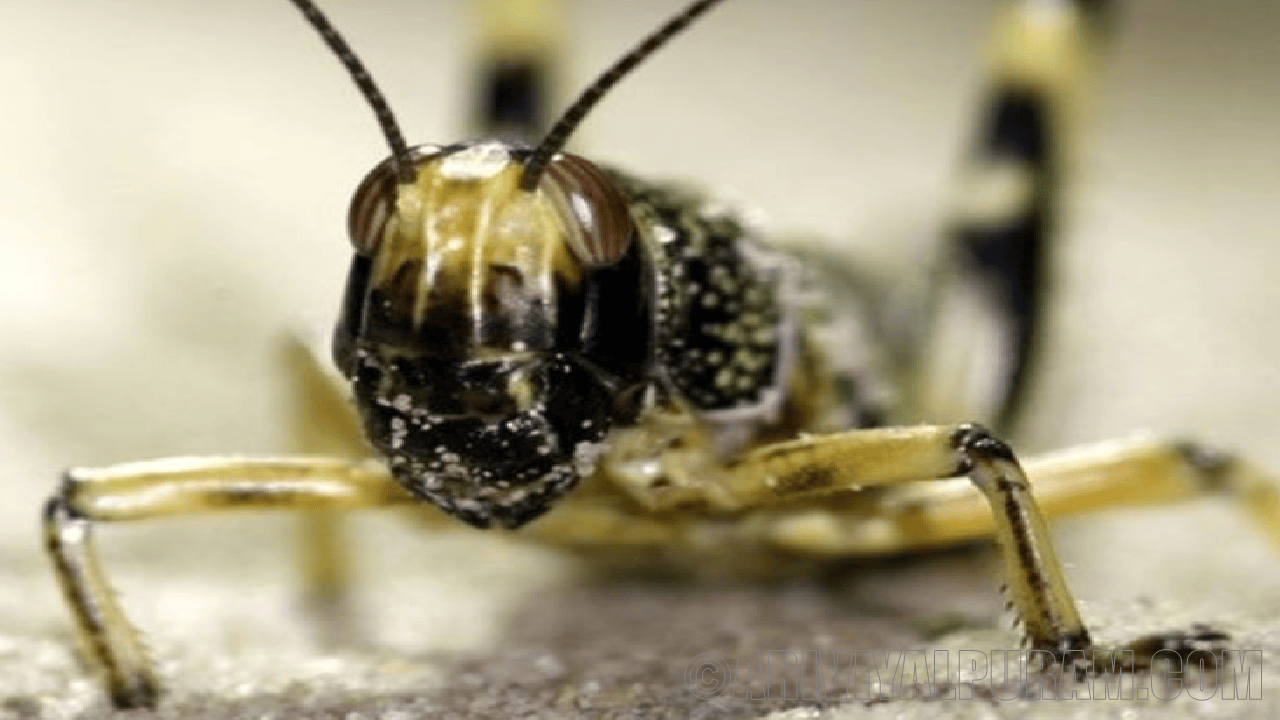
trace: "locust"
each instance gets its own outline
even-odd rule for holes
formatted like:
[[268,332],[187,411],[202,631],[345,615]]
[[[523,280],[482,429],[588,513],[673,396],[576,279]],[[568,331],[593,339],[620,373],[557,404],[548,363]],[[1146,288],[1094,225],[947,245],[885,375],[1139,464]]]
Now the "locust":
[[[910,314],[891,312],[881,288],[838,256],[774,244],[746,219],[697,190],[604,165],[565,149],[574,132],[606,94],[644,60],[722,2],[701,0],[685,7],[602,74],[557,120],[550,122],[542,29],[497,23],[476,141],[409,146],[371,74],[311,0],[291,0],[348,73],[377,120],[391,153],[362,180],[351,202],[348,233],[354,251],[332,344],[332,365],[298,345],[294,367],[312,396],[304,411],[347,428],[369,452],[366,459],[318,456],[174,458],[68,470],[43,512],[45,544],[81,639],[118,708],[157,707],[162,681],[96,557],[91,531],[99,524],[235,509],[275,509],[305,512],[414,507],[427,526],[471,525],[560,546],[674,557],[696,566],[741,561],[786,565],[802,558],[846,558],[902,553],[994,537],[1001,549],[1008,599],[1030,647],[1063,659],[1089,651],[1097,658],[1140,647],[1134,671],[1159,648],[1209,648],[1228,639],[1210,628],[1175,631],[1109,647],[1096,643],[1081,617],[1047,527],[1047,518],[1120,504],[1179,500],[1214,492],[1234,496],[1274,535],[1280,535],[1280,501],[1273,479],[1239,458],[1192,442],[1120,441],[1022,461],[1002,438],[1024,403],[1043,332],[1050,250],[1059,220],[1065,145],[1113,3],[1097,0],[1008,2],[997,33],[997,61],[933,283]],[[324,558],[331,528],[317,514],[315,585],[341,596],[344,575]]]

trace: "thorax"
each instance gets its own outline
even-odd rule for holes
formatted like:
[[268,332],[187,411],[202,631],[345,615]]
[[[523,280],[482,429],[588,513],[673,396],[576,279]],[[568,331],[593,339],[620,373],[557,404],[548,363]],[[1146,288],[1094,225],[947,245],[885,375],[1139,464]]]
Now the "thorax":
[[644,183],[616,172],[612,174],[631,200],[631,211],[651,275],[647,282],[652,310],[652,352],[649,397],[635,422],[612,430],[609,451],[587,485],[598,491],[619,490],[648,509],[667,505],[672,494],[715,493],[706,481],[723,461],[757,446],[803,436],[875,425],[892,416],[895,394],[882,357],[882,347],[859,288],[850,287],[854,275],[824,270],[795,250],[771,244],[748,223],[693,191],[678,186]]

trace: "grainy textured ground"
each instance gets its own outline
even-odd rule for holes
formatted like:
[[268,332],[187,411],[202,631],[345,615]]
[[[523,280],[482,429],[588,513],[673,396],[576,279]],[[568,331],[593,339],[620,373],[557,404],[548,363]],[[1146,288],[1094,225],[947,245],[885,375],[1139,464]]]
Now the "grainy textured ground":
[[[0,241],[0,448],[0,717],[102,717],[112,714],[74,658],[68,624],[39,553],[34,517],[60,466],[179,454],[280,451],[285,445],[271,346],[283,328],[326,323],[335,309],[347,254],[342,232],[347,193],[382,149],[366,111],[286,3],[125,0],[91,8],[32,2],[6,9],[0,28]],[[684,668],[694,655],[754,649],[995,649],[1017,643],[1000,616],[996,568],[984,550],[858,568],[819,584],[725,587],[592,580],[575,561],[545,551],[472,535],[426,537],[384,517],[358,519],[362,622],[355,643],[326,649],[298,607],[288,522],[276,516],[167,521],[102,532],[109,568],[155,648],[172,692],[163,717],[755,717],[790,707],[781,717],[811,717],[807,702],[696,700],[684,687]],[[1223,443],[1280,470],[1280,380],[1277,376],[1280,173],[1280,10],[1261,0],[1134,0],[1127,5],[1081,164],[1074,216],[1062,251],[1050,357],[1022,446],[1039,449],[1147,430]],[[909,260],[937,216],[980,74],[977,55],[991,3],[736,1],[643,72],[584,128],[582,144],[639,172],[701,179],[771,213],[776,226],[847,239],[850,253]],[[1106,638],[1207,620],[1232,631],[1241,648],[1280,648],[1280,557],[1223,503],[1207,501],[1186,509],[1131,511],[1058,524],[1061,551],[1086,615]],[[464,115],[462,2],[334,2],[329,5],[386,87],[414,139],[452,139]],[[1033,702],[933,701],[829,704],[824,717],[1280,717],[1265,676],[1262,701]],[[674,3],[578,2],[575,77],[602,65]]]

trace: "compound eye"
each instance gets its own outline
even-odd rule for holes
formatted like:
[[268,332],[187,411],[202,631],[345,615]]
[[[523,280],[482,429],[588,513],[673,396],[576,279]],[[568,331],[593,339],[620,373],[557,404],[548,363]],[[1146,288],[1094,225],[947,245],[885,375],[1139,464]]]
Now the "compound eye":
[[[369,256],[374,253],[384,234],[387,223],[395,211],[397,179],[391,158],[387,158],[378,165],[362,180],[353,197],[348,214],[348,233],[355,250],[359,255]],[[428,160],[442,153],[442,148],[434,145],[419,145],[409,149],[415,170],[420,169]]]
[[598,267],[612,265],[622,258],[632,241],[633,226],[626,199],[613,180],[595,165],[583,158],[567,153],[558,154],[548,165],[541,184],[542,189],[551,196],[568,230],[568,242],[573,253],[587,267]]

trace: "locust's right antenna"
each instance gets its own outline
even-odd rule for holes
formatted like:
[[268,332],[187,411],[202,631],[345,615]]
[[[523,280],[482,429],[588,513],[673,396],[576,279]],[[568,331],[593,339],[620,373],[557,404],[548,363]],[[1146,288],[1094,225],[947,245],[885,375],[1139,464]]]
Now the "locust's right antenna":
[[665,43],[722,0],[697,0],[673,17],[610,67],[590,86],[561,117],[531,154],[525,165],[520,178],[519,187],[527,193],[534,190],[552,157],[562,149],[570,136],[604,95],[641,62],[650,56]]
[[391,161],[398,181],[402,184],[412,183],[415,177],[414,164],[407,145],[389,105],[363,64],[342,37],[315,4],[309,0],[290,0],[298,9],[317,32],[347,70],[361,94],[371,106],[391,150]]

